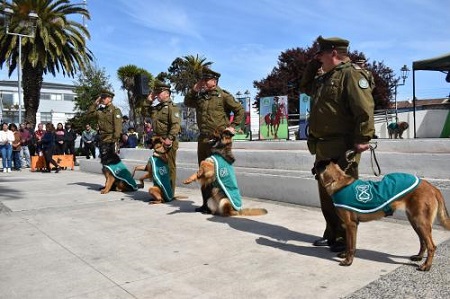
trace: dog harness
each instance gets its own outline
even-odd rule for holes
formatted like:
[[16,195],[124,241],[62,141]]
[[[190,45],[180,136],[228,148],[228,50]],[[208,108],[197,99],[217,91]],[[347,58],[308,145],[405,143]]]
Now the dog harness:
[[121,161],[115,164],[102,165],[106,168],[112,173],[115,178],[124,182],[129,186],[135,191],[137,191],[138,190],[136,182],[127,168],[124,163]]
[[153,180],[154,184],[158,186],[163,192],[164,200],[167,202],[174,200],[174,196],[170,180],[170,173],[169,168],[167,163],[163,161],[160,157],[150,156],[148,161],[152,166],[152,172]]
[[389,204],[412,191],[419,185],[420,179],[414,175],[403,173],[392,173],[384,176],[382,180],[377,182],[358,180],[340,190],[331,196],[336,207],[342,208],[361,213],[372,213],[380,210],[384,211],[386,215],[392,215],[393,212]]
[[221,189],[225,194],[230,201],[234,209],[238,211],[242,209],[242,201],[238,186],[236,177],[233,166],[229,163],[221,156],[217,154],[214,154],[208,158],[213,160],[215,168],[215,173],[216,179],[213,186]]

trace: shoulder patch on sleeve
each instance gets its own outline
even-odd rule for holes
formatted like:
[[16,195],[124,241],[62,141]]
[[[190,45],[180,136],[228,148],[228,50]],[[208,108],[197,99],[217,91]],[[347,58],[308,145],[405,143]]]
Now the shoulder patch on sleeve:
[[358,82],[359,87],[363,89],[365,89],[369,87],[369,83],[368,82],[365,78],[361,78]]

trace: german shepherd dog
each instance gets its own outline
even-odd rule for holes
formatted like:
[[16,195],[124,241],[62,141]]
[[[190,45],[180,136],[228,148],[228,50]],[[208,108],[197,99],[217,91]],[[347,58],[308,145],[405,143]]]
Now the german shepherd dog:
[[[429,271],[431,267],[436,247],[432,238],[432,226],[437,214],[442,225],[448,230],[450,230],[450,220],[443,196],[439,190],[427,181],[422,179],[412,191],[406,194],[400,196],[389,203],[392,212],[400,208],[405,209],[407,217],[411,225],[419,237],[420,243],[420,249],[418,254],[410,257],[411,261],[419,261],[423,259],[425,251],[427,251],[427,256],[424,263],[417,268],[417,270],[424,271]],[[360,213],[340,207],[336,207],[337,213],[344,224],[346,231],[346,251],[342,257],[346,258],[340,262],[340,266],[350,266],[353,261],[356,249],[356,243],[357,227],[359,222],[363,222],[380,219],[386,215],[384,211],[378,211],[371,213]],[[316,162],[312,171],[326,190],[330,196],[341,190],[345,187],[353,183],[355,179],[344,172],[337,163],[337,160],[328,160]]]
[[[267,210],[259,208],[250,208],[235,210],[230,200],[222,189],[217,187],[212,188],[211,198],[208,199],[207,204],[213,215],[226,216],[224,217],[233,216],[255,216],[267,214]],[[214,134],[214,138],[210,140],[212,147],[212,153],[221,155],[229,164],[234,163],[235,159],[232,150],[232,139],[234,134],[227,130],[220,133],[216,130]],[[201,162],[198,171],[182,182],[185,184],[189,184],[195,181],[199,182],[201,186],[206,186],[211,185],[216,181],[216,177],[214,160],[207,158]]]
[[[168,159],[167,155],[168,149],[164,146],[163,139],[159,137],[153,137],[152,141],[153,157],[158,157],[167,164]],[[140,165],[135,167],[132,174],[133,178],[137,170],[138,171],[145,171],[145,174],[139,178],[142,187],[143,187],[145,178],[153,181],[153,174],[152,165],[150,161],[145,165]],[[157,204],[166,202],[166,201],[163,195],[163,191],[158,186],[154,185],[148,189],[148,193],[152,196],[154,200],[150,201],[149,204]],[[179,197],[179,199],[183,197]]]
[[[103,166],[102,171],[106,179],[104,188],[100,188],[101,194],[108,194],[111,190],[116,191],[122,192],[131,191],[136,191],[134,188],[122,180],[116,178],[111,172],[105,165],[110,165],[118,163],[122,161],[113,148],[107,146],[99,149],[102,151],[101,162]],[[123,170],[129,173],[128,170]]]

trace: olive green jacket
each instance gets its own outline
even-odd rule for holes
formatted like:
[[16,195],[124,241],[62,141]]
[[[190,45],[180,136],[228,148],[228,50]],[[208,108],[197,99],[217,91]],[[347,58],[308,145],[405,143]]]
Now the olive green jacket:
[[168,138],[173,141],[176,140],[179,133],[181,129],[181,125],[180,112],[178,107],[171,101],[161,102],[155,106],[146,107],[151,118],[153,123],[153,131],[156,136],[160,136],[164,138]]
[[88,113],[96,117],[98,122],[98,130],[99,142],[110,143],[118,142],[121,136],[122,132],[122,115],[121,111],[112,104],[109,105],[103,108],[98,108],[94,102],[88,109]]
[[[244,109],[240,103],[234,99],[234,97],[228,92],[217,86],[214,90],[202,93],[191,90],[184,98],[184,104],[188,107],[195,108],[196,110],[197,124],[201,135],[206,136],[212,135],[216,129],[222,130],[230,126],[235,127],[240,125],[244,117]],[[230,122],[230,117],[231,112],[235,115],[231,124]]]
[[326,140],[345,137],[349,142],[356,144],[366,143],[374,136],[374,101],[372,95],[372,79],[365,70],[354,64],[349,61],[343,62],[330,71],[320,76],[316,76],[311,82],[311,76],[304,76],[309,80],[309,84],[304,84],[302,89],[308,91],[312,97],[310,110],[309,127],[310,138],[315,138]]

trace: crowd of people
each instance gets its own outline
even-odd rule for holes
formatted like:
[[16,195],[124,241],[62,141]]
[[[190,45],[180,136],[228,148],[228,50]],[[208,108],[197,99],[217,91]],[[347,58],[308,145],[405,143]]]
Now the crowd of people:
[[[2,159],[2,172],[7,173],[13,171],[19,171],[24,168],[30,168],[32,163],[32,156],[44,156],[46,167],[40,170],[44,172],[49,172],[54,168],[58,173],[60,169],[59,165],[52,159],[52,155],[73,155],[74,163],[76,163],[75,142],[77,135],[72,128],[70,123],[66,123],[64,127],[62,123],[57,123],[56,129],[52,123],[43,124],[39,123],[36,129],[28,122],[20,124],[19,129],[16,124],[12,123],[9,124],[5,123],[2,124],[2,129],[0,133],[0,152]],[[49,163],[53,165],[52,168]]]

